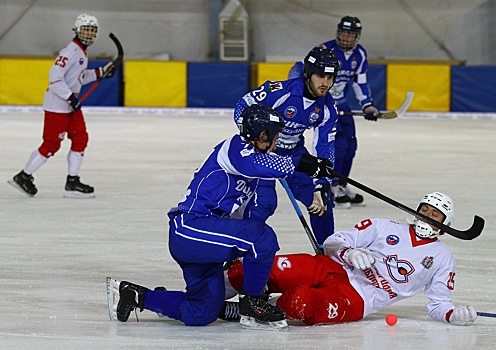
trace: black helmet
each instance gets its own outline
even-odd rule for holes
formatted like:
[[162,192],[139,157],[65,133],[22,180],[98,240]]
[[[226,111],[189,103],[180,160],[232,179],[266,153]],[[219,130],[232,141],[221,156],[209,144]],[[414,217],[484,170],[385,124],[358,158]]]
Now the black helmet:
[[[338,46],[341,50],[345,52],[353,50],[358,42],[360,38],[362,29],[362,25],[360,21],[357,17],[345,16],[340,21],[337,27],[336,38]],[[340,34],[342,32],[355,34],[356,36],[355,42],[351,45],[347,44],[343,44],[341,41]]]
[[261,133],[265,131],[267,134],[267,139],[263,138],[261,141],[270,143],[271,144],[277,133],[281,132],[285,127],[285,122],[278,112],[271,108],[263,105],[253,104],[246,108],[242,113],[240,117],[241,119],[238,125],[240,131],[240,135],[244,137],[248,140],[255,141],[259,140]]
[[337,75],[339,70],[339,62],[337,57],[333,51],[329,49],[325,48],[318,47],[314,47],[307,55],[304,60],[304,70],[306,78],[310,78],[312,74],[327,75],[331,75],[334,79]]

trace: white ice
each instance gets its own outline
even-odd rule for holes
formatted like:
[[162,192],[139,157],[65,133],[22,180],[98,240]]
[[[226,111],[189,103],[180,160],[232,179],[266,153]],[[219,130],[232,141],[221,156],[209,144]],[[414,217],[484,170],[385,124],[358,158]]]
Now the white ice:
[[[39,193],[33,198],[29,198],[7,184],[7,180],[22,169],[30,154],[41,142],[43,115],[39,108],[17,108],[5,106],[0,110],[1,167],[0,172],[0,244],[1,250],[0,349],[261,349],[492,349],[496,340],[496,318],[479,317],[475,324],[465,327],[436,322],[427,315],[425,307],[427,300],[422,294],[394,305],[359,322],[320,326],[308,326],[292,321],[288,332],[255,331],[243,329],[236,323],[218,321],[206,327],[189,327],[147,311],[138,314],[139,323],[133,315],[127,323],[111,322],[107,313],[105,280],[107,276],[124,279],[150,287],[161,286],[182,291],[184,285],[180,270],[169,254],[167,244],[168,224],[166,213],[180,199],[197,167],[215,144],[237,131],[228,110],[201,111],[189,109],[166,110],[112,109],[85,108],[90,141],[80,174],[82,181],[96,187],[96,198],[84,200],[62,198],[67,170],[66,157],[70,142],[65,140],[59,153],[34,174]],[[469,228],[476,214],[486,219],[486,226],[481,236],[473,241],[463,241],[446,235],[441,238],[453,251],[457,259],[456,287],[453,297],[455,304],[472,305],[479,311],[496,313],[495,265],[496,261],[496,183],[496,115],[418,114],[408,113],[399,119],[370,122],[356,118],[359,148],[350,177],[414,209],[422,195],[436,190],[452,195],[456,204],[456,219],[453,227],[463,230]],[[312,248],[284,191],[279,187],[279,208],[269,222],[278,234],[282,253],[312,252]],[[379,217],[403,220],[408,214],[365,193],[365,207],[335,211],[336,229],[347,229],[364,218]],[[384,316],[394,312],[400,320],[392,327],[386,325]]]

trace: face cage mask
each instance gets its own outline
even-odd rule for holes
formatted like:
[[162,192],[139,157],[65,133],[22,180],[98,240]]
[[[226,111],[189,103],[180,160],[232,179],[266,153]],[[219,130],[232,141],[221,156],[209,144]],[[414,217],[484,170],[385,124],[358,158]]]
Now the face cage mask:
[[[76,32],[79,40],[82,44],[88,46],[92,45],[95,41],[97,37],[98,33],[98,27],[97,27],[90,25],[85,25],[80,27],[80,30]],[[90,27],[94,28],[93,32],[89,27]]]
[[414,222],[413,220],[414,229],[416,236],[422,239],[432,238],[436,236],[441,235],[442,233],[440,229],[436,230],[433,230],[431,226],[425,222],[417,218],[415,218]]
[[[336,39],[339,49],[343,51],[344,52],[348,52],[354,50],[358,43],[360,38],[360,34],[353,32],[338,29],[336,33]],[[355,39],[353,43],[351,44],[343,44],[340,38],[340,33],[353,34],[355,35]]]

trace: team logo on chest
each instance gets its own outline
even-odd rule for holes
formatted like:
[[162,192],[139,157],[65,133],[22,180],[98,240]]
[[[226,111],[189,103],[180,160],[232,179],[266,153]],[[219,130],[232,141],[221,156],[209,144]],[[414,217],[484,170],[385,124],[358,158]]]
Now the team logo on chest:
[[384,260],[387,267],[388,273],[393,280],[397,283],[407,283],[409,280],[409,276],[413,274],[415,271],[413,264],[406,260],[402,260],[398,259],[397,255],[388,255]]
[[351,69],[354,70],[356,69],[357,65],[356,59],[354,56],[353,59],[351,63]]
[[434,261],[434,257],[432,256],[425,256],[421,262],[421,265],[425,267],[426,269],[430,269],[433,265]]
[[290,106],[285,109],[284,114],[287,118],[292,118],[296,115],[297,111],[297,108],[293,106]]
[[395,235],[388,235],[386,238],[386,243],[389,245],[395,245],[399,243],[399,237]]
[[79,60],[79,65],[83,65],[84,61],[83,57],[82,59],[81,57]]
[[315,107],[314,111],[309,115],[309,122],[312,124],[316,122],[318,120],[319,116],[320,108],[316,107]]

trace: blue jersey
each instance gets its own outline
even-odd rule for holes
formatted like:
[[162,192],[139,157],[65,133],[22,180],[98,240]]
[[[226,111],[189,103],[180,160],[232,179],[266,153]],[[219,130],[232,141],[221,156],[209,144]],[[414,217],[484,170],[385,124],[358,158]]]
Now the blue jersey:
[[238,125],[242,111],[251,104],[259,104],[271,107],[277,111],[283,118],[286,124],[284,130],[280,133],[276,143],[278,150],[282,154],[287,154],[296,147],[304,147],[304,132],[308,129],[314,128],[312,148],[312,154],[318,157],[330,159],[334,164],[335,160],[335,151],[334,144],[336,129],[336,124],[338,117],[334,100],[330,94],[313,100],[304,97],[305,78],[297,78],[284,81],[268,81],[256,89],[246,94],[237,104],[235,108],[234,119]]
[[193,179],[177,208],[170,210],[193,214],[203,217],[223,217],[227,216],[239,218],[248,218],[249,213],[244,212],[248,205],[256,205],[254,196],[259,179],[272,179],[283,178],[294,173],[295,165],[290,157],[278,155],[271,153],[259,153],[252,144],[247,142],[238,134],[217,145],[208,157],[196,171]]
[[[371,92],[368,84],[366,75],[368,67],[368,62],[366,50],[359,44],[350,52],[343,52],[338,46],[336,40],[331,40],[320,45],[319,47],[331,49],[336,55],[340,64],[340,68],[334,84],[330,91],[339,108],[339,105],[346,104],[347,98],[349,92],[348,85],[351,81],[356,96],[359,102],[362,107],[372,102]],[[292,68],[289,74],[289,78],[299,77],[303,76],[304,67],[303,62],[297,62]]]

